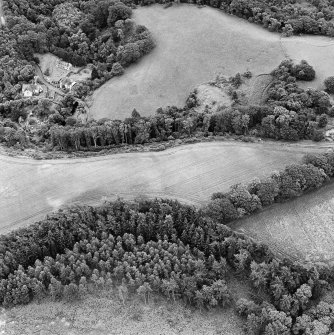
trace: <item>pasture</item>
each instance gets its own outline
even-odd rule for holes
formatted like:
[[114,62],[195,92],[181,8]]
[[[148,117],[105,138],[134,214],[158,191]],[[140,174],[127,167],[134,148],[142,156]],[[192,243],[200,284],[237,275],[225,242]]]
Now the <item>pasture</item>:
[[127,68],[124,75],[112,79],[95,91],[92,97],[91,117],[96,119],[107,117],[114,119],[123,119],[129,116],[135,107],[144,117],[153,114],[157,108],[169,105],[183,106],[188,95],[195,87],[214,78],[219,73],[229,76],[249,70],[255,75],[271,72],[284,58],[289,57],[296,61],[306,59],[315,69],[318,77],[312,82],[300,83],[305,87],[321,88],[324,79],[334,73],[330,60],[334,57],[334,45],[330,38],[315,36],[308,36],[281,38],[279,34],[270,32],[256,25],[209,7],[199,9],[195,6],[181,4],[165,9],[161,6],[157,5],[141,7],[134,11],[134,18],[138,24],[145,25],[151,32],[156,42],[156,48],[137,63]]
[[334,184],[332,183],[318,190],[286,203],[274,205],[260,213],[238,221],[234,225],[233,223],[231,228],[244,232],[249,236],[263,242],[276,252],[284,257],[290,257],[294,259],[302,259],[307,261],[322,262],[328,262],[333,265],[334,261]]
[[270,72],[285,57],[279,41],[279,35],[271,33],[242,19],[231,16],[209,7],[199,9],[195,6],[183,4],[173,6],[167,9],[157,5],[142,7],[135,10],[133,19],[139,24],[145,25],[151,32],[156,42],[156,48],[148,55],[144,57],[137,63],[126,69],[124,75],[112,79],[96,90],[93,96],[91,111],[91,117],[97,119],[105,117],[116,119],[123,119],[129,116],[134,108],[142,115],[149,115],[154,113],[157,108],[168,105],[183,106],[186,98],[193,88],[214,78],[219,73],[229,76],[249,70],[256,74]]
[[316,72],[316,78],[311,82],[300,82],[299,84],[304,88],[312,87],[318,89],[324,89],[323,83],[325,78],[334,75],[334,70],[332,62],[334,55],[334,46],[333,39],[321,36],[294,36],[287,38],[282,38],[281,42],[286,54],[294,61],[298,62],[304,59],[311,65],[313,66]]
[[236,142],[212,142],[178,147],[160,152],[131,153],[91,158],[62,160],[51,160],[37,161],[32,159],[16,158],[0,156],[0,168],[2,172],[0,176],[0,233],[4,233],[44,218],[47,213],[56,210],[62,206],[77,203],[97,204],[104,199],[114,200],[119,196],[129,200],[139,196],[175,198],[184,203],[199,205],[206,203],[214,192],[225,191],[233,184],[240,182],[247,182],[253,177],[259,177],[266,176],[274,170],[281,169],[286,165],[300,160],[304,152],[311,150],[300,145],[291,145],[251,144]]

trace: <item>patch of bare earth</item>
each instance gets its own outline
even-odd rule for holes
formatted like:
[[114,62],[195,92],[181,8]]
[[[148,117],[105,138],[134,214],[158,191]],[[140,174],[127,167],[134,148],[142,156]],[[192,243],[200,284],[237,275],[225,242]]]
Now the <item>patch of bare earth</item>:
[[0,331],[7,335],[43,334],[52,335],[108,335],[173,335],[177,334],[182,335],[242,335],[242,321],[230,308],[211,311],[200,311],[186,306],[178,302],[167,302],[160,297],[153,297],[147,305],[137,298],[127,301],[124,306],[111,292],[104,291],[90,296],[79,302],[70,303],[54,302],[32,303],[26,306],[21,306],[8,310],[3,310],[0,316]]
[[195,111],[202,112],[207,108],[212,112],[217,112],[220,108],[227,107],[231,106],[233,102],[231,98],[228,94],[226,89],[215,86],[208,84],[201,84],[196,89],[197,93],[196,95],[198,104]]
[[267,99],[267,91],[271,84],[273,79],[271,75],[269,74],[262,74],[257,76],[253,77],[249,80],[245,80],[245,82],[241,87],[241,93],[242,91],[245,95],[246,99],[246,104],[253,105],[261,105],[265,103]]
[[86,79],[90,78],[91,74],[91,69],[87,67],[83,68],[74,67],[72,66],[70,70],[67,70],[57,66],[57,62],[61,59],[51,53],[47,53],[45,54],[36,54],[36,55],[40,61],[39,65],[44,75],[49,78],[49,81],[56,82],[63,78],[67,77],[77,82],[86,80]]

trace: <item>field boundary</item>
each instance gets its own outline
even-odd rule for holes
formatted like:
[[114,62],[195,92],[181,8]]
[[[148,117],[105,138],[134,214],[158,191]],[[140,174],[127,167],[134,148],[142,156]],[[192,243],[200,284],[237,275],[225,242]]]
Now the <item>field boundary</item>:
[[189,145],[194,144],[209,143],[218,142],[216,143],[224,142],[228,145],[235,144],[235,145],[260,146],[275,146],[275,150],[286,150],[287,147],[298,149],[323,150],[334,150],[334,145],[327,142],[313,144],[313,143],[308,144],[307,141],[291,142],[275,141],[256,138],[252,138],[254,141],[245,140],[243,136],[232,136],[214,135],[207,137],[193,137],[182,139],[170,140],[166,141],[133,145],[122,145],[106,147],[95,151],[91,150],[83,151],[71,151],[67,152],[61,151],[51,151],[45,152],[38,149],[18,150],[0,145],[0,157],[9,157],[26,159],[45,160],[79,159],[82,158],[93,158],[104,157],[119,154],[142,152],[157,152]]
[[[235,220],[227,224],[226,225],[236,232],[244,235],[259,243],[263,243],[269,245],[270,249],[274,251],[276,256],[279,255],[283,258],[287,258],[293,261],[300,260],[303,258],[301,249],[300,251],[297,247],[295,251],[301,254],[301,257],[284,250],[280,245],[278,239],[274,239],[270,241],[261,238],[261,232],[258,234],[252,232],[253,228],[251,230],[242,228],[247,224],[248,220],[259,215],[261,216],[267,212],[269,213],[281,207],[293,202],[300,201],[308,196],[314,195],[320,191],[323,190],[328,192],[328,188],[331,188],[334,184],[334,178],[332,178],[327,182],[320,187],[316,189],[309,190],[298,196],[293,198],[288,199],[284,201],[274,203],[268,206],[264,207],[260,210],[251,214]],[[323,256],[318,256],[317,260],[304,260],[307,262],[320,262],[332,265],[334,260],[334,254],[331,258],[326,258],[322,255]],[[264,222],[260,218],[260,223]],[[303,220],[301,220],[301,225],[303,225]],[[303,227],[303,230],[308,228],[307,227]],[[268,235],[270,232],[268,230]]]

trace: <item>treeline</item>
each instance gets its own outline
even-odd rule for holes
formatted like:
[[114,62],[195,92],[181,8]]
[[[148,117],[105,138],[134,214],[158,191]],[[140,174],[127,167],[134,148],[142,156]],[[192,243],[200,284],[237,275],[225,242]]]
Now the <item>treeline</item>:
[[[123,121],[117,120],[103,119],[85,124],[74,122],[69,125],[64,118],[50,116],[50,143],[52,148],[57,148],[61,150],[87,150],[99,148],[104,148],[121,144],[141,144],[151,142],[157,142],[193,136],[202,136],[230,134],[271,138],[278,140],[296,141],[302,139],[322,140],[324,136],[323,128],[327,125],[329,115],[334,115],[329,96],[326,92],[310,89],[305,90],[297,86],[297,80],[312,80],[315,74],[314,70],[307,62],[303,61],[299,64],[295,64],[290,60],[285,60],[272,73],[273,81],[268,91],[268,101],[264,106],[242,105],[238,98],[238,90],[245,76],[237,75],[229,79],[230,94],[236,97],[232,107],[222,108],[214,113],[207,109],[203,112],[196,112],[197,100],[196,91],[190,94],[184,107],[180,108],[174,106],[158,109],[154,115],[149,117],[142,117],[135,109],[130,117]],[[218,77],[213,85],[219,85],[220,80]],[[48,135],[42,140],[47,141]]]
[[21,83],[30,81],[34,76],[34,69],[32,65],[20,55],[16,47],[17,47],[16,35],[7,29],[1,28],[0,31],[0,62],[1,66],[0,71],[0,103],[2,103],[20,98],[21,96]]
[[225,224],[258,211],[265,207],[277,202],[286,201],[299,196],[311,190],[318,189],[334,177],[334,152],[330,152],[323,154],[308,154],[303,157],[302,164],[295,164],[287,166],[283,171],[275,172],[270,176],[262,180],[256,178],[247,185],[237,184],[232,186],[229,192],[223,193],[216,193],[212,195],[211,201],[206,208],[206,214],[221,223]]
[[[267,298],[259,298],[254,301],[242,299],[236,302],[238,313],[245,318],[247,334],[303,334],[311,330],[322,330],[321,334],[330,334],[334,325],[333,306],[320,300],[333,280],[333,270],[326,266],[305,265],[275,258],[267,246],[252,241],[232,231],[220,222],[226,222],[221,216],[213,217],[206,208],[198,210],[190,206],[182,205],[175,200],[138,200],[131,203],[120,200],[96,207],[80,206],[69,208],[50,215],[43,221],[0,237],[0,302],[5,306],[27,303],[33,299],[39,300],[46,296],[71,301],[82,298],[88,292],[98,289],[116,289],[124,303],[130,294],[139,293],[147,302],[151,294],[158,293],[171,300],[182,299],[201,308],[228,305],[234,300],[227,283],[227,275],[237,275],[250,280],[255,289],[262,290]],[[334,154],[318,155],[306,155],[304,163],[292,169],[288,167],[270,182],[252,183],[251,197],[235,193],[235,187],[225,197],[214,195],[215,200],[228,199],[239,213],[252,212],[260,203],[266,205],[275,200],[274,193],[285,199],[320,185],[317,181],[327,179],[334,174]],[[284,184],[289,184],[292,190],[284,191],[278,186],[272,185],[277,178]],[[272,194],[266,189],[276,189]]]
[[[301,3],[294,0],[283,0],[281,1],[273,0],[190,0],[181,0],[180,3],[194,3],[198,5],[205,5],[220,9],[227,13],[232,14],[245,19],[250,22],[258,24],[271,31],[277,32],[281,32],[286,36],[290,36],[294,34],[310,34],[330,36],[334,36],[334,25],[332,20],[334,17],[334,5],[332,1],[328,0],[323,1],[313,0],[308,0]],[[134,4],[147,5],[155,3],[169,3],[169,1],[161,0],[134,0]],[[124,1],[128,3],[133,1]]]

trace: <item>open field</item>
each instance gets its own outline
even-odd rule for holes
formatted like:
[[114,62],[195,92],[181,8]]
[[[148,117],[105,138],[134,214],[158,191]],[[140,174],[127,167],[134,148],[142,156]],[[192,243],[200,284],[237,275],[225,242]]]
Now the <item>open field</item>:
[[56,64],[59,59],[60,58],[50,53],[47,53],[42,55],[40,54],[36,54],[40,61],[39,65],[43,73],[45,73],[48,69],[49,73],[48,77],[49,77],[51,81],[58,81],[62,78],[66,77],[67,75],[70,71],[68,70],[57,67]]
[[248,235],[267,244],[274,250],[282,255],[298,259],[304,259],[308,261],[324,261],[334,265],[334,182],[315,192],[310,193],[287,203],[274,205],[261,213],[252,216],[239,221],[232,225],[232,228],[244,232]]
[[67,77],[75,81],[79,82],[85,80],[91,76],[91,70],[88,68],[80,68],[72,66],[70,70],[63,69],[56,66],[59,57],[56,56],[50,53],[44,54],[36,54],[40,61],[39,65],[44,75],[46,70],[49,70],[49,77],[51,81],[58,81],[63,78]]
[[271,71],[285,57],[279,42],[279,35],[271,33],[242,19],[227,15],[210,7],[199,9],[195,6],[182,4],[173,6],[167,9],[157,5],[139,8],[134,11],[134,18],[137,23],[145,25],[152,33],[156,41],[156,48],[148,55],[143,57],[138,63],[127,68],[124,75],[110,80],[94,93],[91,114],[93,118],[109,117],[122,119],[129,116],[134,107],[143,115],[153,114],[158,107],[169,105],[183,106],[187,96],[193,88],[202,83],[210,80],[220,73],[230,76],[248,69],[257,74]]
[[77,202],[93,204],[97,203],[104,199],[114,199],[118,196],[128,199],[142,195],[153,197],[166,197],[175,198],[185,203],[200,205],[206,202],[213,192],[225,191],[233,184],[240,182],[248,182],[251,178],[264,176],[291,163],[299,161],[305,151],[318,150],[316,146],[309,148],[300,144],[292,145],[253,144],[236,142],[212,142],[178,147],[160,152],[132,153],[81,159],[55,160],[36,161],[32,159],[16,158],[0,156],[0,232],[4,233],[16,228],[44,218],[47,213],[62,206]]
[[147,305],[138,299],[128,302],[124,305],[109,292],[101,292],[101,297],[95,296],[90,296],[82,301],[73,303],[52,302],[32,303],[26,306],[21,306],[0,313],[0,333],[8,335],[37,334],[102,335],[144,335],[177,335],[215,335],[219,334],[230,335],[242,335],[242,321],[232,309],[218,309],[203,312],[185,307],[179,303],[172,303],[158,298],[156,302],[151,301]]
[[147,26],[155,38],[157,46],[150,54],[144,57],[138,63],[127,68],[124,75],[112,79],[94,92],[90,117],[98,119],[105,117],[123,119],[129,116],[134,107],[143,115],[153,114],[157,108],[169,105],[183,106],[186,98],[192,89],[204,82],[211,80],[219,73],[229,76],[247,70],[252,71],[254,75],[271,72],[286,56],[296,60],[306,59],[316,70],[317,76],[315,81],[300,84],[306,87],[321,87],[324,78],[334,74],[331,60],[334,56],[334,44],[331,38],[316,36],[308,36],[285,38],[281,38],[279,34],[270,32],[256,25],[209,7],[199,9],[195,6],[183,4],[173,6],[167,9],[157,5],[139,8],[134,11],[134,18],[137,23]]
[[293,60],[297,62],[304,59],[312,65],[316,72],[316,78],[311,82],[300,82],[300,85],[304,88],[310,87],[320,89],[324,89],[323,81],[326,78],[334,75],[334,68],[331,60],[334,58],[334,40],[331,38],[320,36],[295,36],[287,38],[282,38],[282,45],[287,55]]

